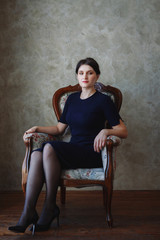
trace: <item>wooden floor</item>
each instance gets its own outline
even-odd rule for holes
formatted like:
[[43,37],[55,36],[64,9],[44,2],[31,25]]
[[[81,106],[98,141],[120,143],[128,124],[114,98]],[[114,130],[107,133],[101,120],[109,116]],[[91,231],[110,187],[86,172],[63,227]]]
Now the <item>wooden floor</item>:
[[[71,240],[99,240],[103,239],[116,240],[160,240],[160,191],[114,191],[112,206],[112,212],[114,223],[114,228],[109,229],[105,221],[105,213],[103,204],[101,191],[67,191],[67,201],[65,206],[61,205],[59,199],[59,194],[57,201],[61,211],[60,218],[60,227],[56,228],[56,222],[53,222],[49,231],[41,233],[37,233],[33,238],[28,228],[24,234],[19,234],[13,233],[7,230],[8,226],[16,224],[22,210],[24,198],[22,192],[6,192],[0,193],[0,240],[7,239],[16,240],[31,239],[41,239],[48,240],[46,239]],[[40,197],[37,209],[39,213],[41,209],[45,195],[43,191]]]

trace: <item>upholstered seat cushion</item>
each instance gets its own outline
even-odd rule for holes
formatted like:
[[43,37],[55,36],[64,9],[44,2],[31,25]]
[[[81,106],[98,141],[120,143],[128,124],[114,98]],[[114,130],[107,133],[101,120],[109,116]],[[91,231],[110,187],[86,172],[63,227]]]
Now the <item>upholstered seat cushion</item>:
[[104,180],[104,173],[103,168],[98,168],[86,169],[78,168],[80,169],[76,169],[72,170],[73,169],[67,170],[63,170],[62,173],[61,178],[64,179],[83,179],[88,180],[86,179],[91,180]]
[[[104,148],[101,152],[102,156],[103,166],[103,168],[95,168],[85,169],[79,168],[81,169],[67,170],[63,170],[62,173],[61,178],[64,179],[79,179],[100,180],[104,180],[104,172],[106,168],[107,160],[107,155],[106,148]],[[62,138],[57,137],[43,133],[32,133],[26,135],[26,141],[30,139],[31,139],[32,145],[32,150],[35,150],[41,147],[43,143],[47,141],[62,140]],[[121,139],[115,136],[108,136],[107,140],[108,139],[111,139],[115,148],[121,143]],[[115,159],[115,156],[112,157]],[[113,153],[115,152],[114,150]]]

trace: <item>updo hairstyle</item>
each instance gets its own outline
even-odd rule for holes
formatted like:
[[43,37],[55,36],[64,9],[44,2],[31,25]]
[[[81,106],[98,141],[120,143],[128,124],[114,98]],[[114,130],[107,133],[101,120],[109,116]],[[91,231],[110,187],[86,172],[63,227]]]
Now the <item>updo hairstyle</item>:
[[98,63],[92,58],[85,58],[87,59],[83,59],[79,61],[76,67],[76,71],[75,69],[76,74],[78,74],[78,71],[82,64],[83,65],[88,65],[92,67],[98,76],[99,74],[100,76],[100,71]]

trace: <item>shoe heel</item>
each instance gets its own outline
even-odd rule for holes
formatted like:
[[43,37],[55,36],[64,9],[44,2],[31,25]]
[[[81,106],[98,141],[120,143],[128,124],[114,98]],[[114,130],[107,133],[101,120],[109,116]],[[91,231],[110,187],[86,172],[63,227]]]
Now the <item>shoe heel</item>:
[[36,235],[35,234],[35,224],[33,224],[32,227],[32,236]]

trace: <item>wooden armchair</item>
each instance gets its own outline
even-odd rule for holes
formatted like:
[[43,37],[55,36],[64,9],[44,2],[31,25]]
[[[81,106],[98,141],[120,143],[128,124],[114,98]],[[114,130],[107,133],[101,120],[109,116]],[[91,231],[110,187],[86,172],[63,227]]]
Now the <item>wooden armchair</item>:
[[[67,170],[63,170],[61,176],[59,184],[61,191],[61,203],[65,204],[66,187],[73,187],[98,186],[102,186],[103,190],[103,199],[105,207],[106,213],[106,218],[109,227],[112,227],[111,202],[112,198],[113,186],[113,157],[114,149],[121,143],[121,139],[115,136],[108,136],[106,146],[102,151],[103,168],[83,169]],[[57,137],[42,133],[38,133],[28,134],[25,142],[26,148],[26,152],[22,167],[22,188],[25,193],[27,179],[29,168],[31,151],[41,146],[42,143],[49,140],[56,140],[69,141],[70,135],[69,129],[67,129],[63,136],[59,136]],[[59,120],[66,100],[69,94],[82,90],[78,84],[74,86],[68,86],[57,90],[53,96],[52,102],[55,113],[58,121]],[[120,90],[111,86],[105,86],[101,83],[96,83],[95,88],[99,91],[105,94],[109,95],[114,102],[116,106],[119,112],[122,102],[122,95]],[[106,122],[106,126],[108,129],[108,125]]]

